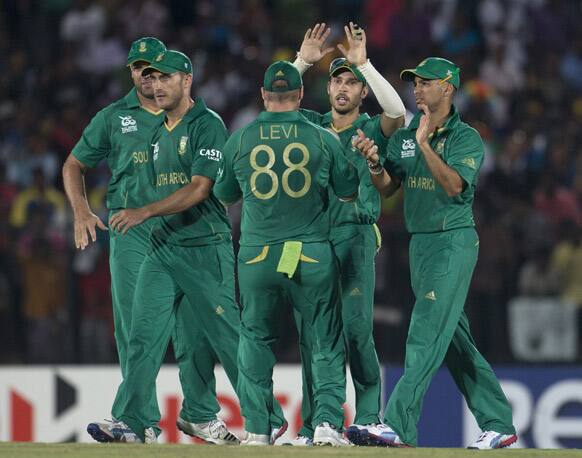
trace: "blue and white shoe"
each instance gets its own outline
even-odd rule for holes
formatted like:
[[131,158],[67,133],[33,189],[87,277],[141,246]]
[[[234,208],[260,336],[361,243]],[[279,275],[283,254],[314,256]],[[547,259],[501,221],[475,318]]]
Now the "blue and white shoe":
[[369,444],[367,430],[372,427],[376,426],[376,424],[361,425],[357,424],[353,424],[348,427],[346,431],[346,435],[350,442],[358,446],[365,446],[372,445],[374,444]]
[[385,424],[380,423],[375,425],[367,425],[365,429],[360,429],[360,434],[366,437],[368,444],[369,445],[385,447],[410,447],[408,444],[404,443],[395,431]]
[[480,450],[505,448],[510,446],[516,442],[518,438],[516,434],[504,434],[493,431],[484,431],[479,437],[476,441],[467,447],[469,449],[478,449]]
[[[87,427],[87,431],[95,441],[103,443],[115,442],[122,443],[142,443],[141,439],[124,422],[113,420],[104,423],[98,422],[90,423]],[[157,437],[153,428],[148,428],[144,431],[145,437],[144,443],[149,444],[157,443]]]

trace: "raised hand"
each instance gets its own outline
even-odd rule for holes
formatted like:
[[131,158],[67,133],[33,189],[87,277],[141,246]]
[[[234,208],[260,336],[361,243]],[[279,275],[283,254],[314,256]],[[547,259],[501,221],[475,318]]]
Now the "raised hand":
[[365,133],[361,129],[357,129],[357,136],[354,136],[352,140],[352,146],[359,150],[363,157],[373,165],[379,164],[380,159],[378,151],[378,147],[372,139],[366,137]]
[[74,219],[74,235],[76,248],[83,250],[89,245],[89,239],[88,235],[90,235],[92,243],[96,241],[96,226],[103,230],[108,230],[104,223],[100,219],[97,215],[89,211],[85,214],[81,216],[76,216]]
[[366,42],[366,35],[363,29],[356,24],[350,21],[349,26],[344,26],[344,30],[346,35],[348,46],[348,50],[341,43],[337,45],[338,48],[345,58],[352,64],[357,66],[365,63],[367,59]]
[[428,107],[424,104],[419,104],[418,106],[420,110],[425,114],[420,117],[419,125],[416,131],[416,141],[419,146],[427,142],[428,141],[430,121],[431,116]]
[[313,64],[319,61],[326,55],[335,49],[332,47],[328,47],[324,49],[325,42],[331,33],[331,29],[326,27],[326,23],[316,23],[312,30],[310,27],[306,32],[299,52],[302,59],[309,64]]

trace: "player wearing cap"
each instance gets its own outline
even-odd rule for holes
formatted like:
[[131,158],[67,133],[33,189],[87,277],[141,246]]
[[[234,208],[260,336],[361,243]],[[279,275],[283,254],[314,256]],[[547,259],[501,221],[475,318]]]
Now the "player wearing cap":
[[[348,158],[357,168],[361,184],[357,200],[349,205],[342,204],[334,195],[330,194],[331,232],[331,241],[339,261],[342,292],[342,308],[343,330],[356,397],[355,426],[379,423],[381,395],[381,375],[373,337],[373,315],[375,280],[374,258],[381,245],[380,234],[375,223],[380,215],[380,196],[372,185],[365,160],[355,149],[349,148]],[[388,137],[404,123],[405,108],[396,91],[374,68],[367,58],[365,32],[355,24],[351,23],[344,28],[347,38],[348,50],[341,43],[338,47],[345,57],[335,59],[331,64],[329,72],[328,92],[331,108],[329,112],[323,115],[309,110],[300,110],[307,118],[337,134],[344,145],[351,147],[351,140],[359,127],[383,149],[386,145]],[[304,71],[332,51],[333,47],[323,48],[331,30],[324,23],[316,25],[306,33],[294,65]],[[290,442],[294,445],[306,445],[313,433],[310,419],[312,410],[309,379],[304,384],[302,411],[303,425],[298,437]],[[370,116],[359,111],[362,102],[371,88],[383,110],[381,115]],[[358,439],[358,427],[348,428],[349,439],[359,445],[366,445]]]
[[332,134],[310,122],[297,111],[303,95],[302,79],[296,68],[286,61],[277,61],[266,70],[261,91],[265,109],[256,120],[234,133],[229,139],[224,149],[225,163],[223,176],[215,188],[216,195],[227,205],[243,199],[240,247],[238,258],[239,287],[242,307],[241,332],[238,360],[240,375],[238,389],[247,437],[242,444],[267,445],[273,386],[272,375],[275,358],[271,347],[277,339],[277,321],[281,308],[291,305],[300,319],[297,324],[301,339],[309,342],[312,347],[308,359],[302,359],[303,367],[311,370],[313,383],[313,423],[315,427],[314,444],[349,445],[340,432],[343,425],[342,405],[345,399],[345,354],[342,340],[336,260],[329,240],[328,195],[327,190],[330,186],[339,198],[352,199],[356,196],[358,183],[355,170],[343,156],[343,147]]
[[452,100],[460,84],[459,68],[447,59],[431,57],[424,60],[414,69],[404,70],[401,74],[402,80],[413,81],[415,98],[419,111],[408,127],[399,129],[389,140],[385,161],[378,154],[378,148],[365,138],[361,130],[353,145],[364,150],[374,185],[385,198],[402,185],[404,189],[404,210],[407,229],[411,233],[410,250],[410,265],[412,288],[416,298],[408,331],[404,373],[391,395],[385,410],[385,424],[361,429],[359,433],[375,445],[392,446],[415,446],[417,442],[417,427],[423,399],[433,376],[444,361],[484,434],[468,448],[489,449],[509,446],[517,440],[512,420],[511,408],[490,366],[477,349],[471,335],[467,317],[463,310],[478,252],[479,240],[474,227],[472,206],[478,173],[483,161],[483,144],[478,132],[461,120]]
[[[127,60],[135,87],[123,98],[113,103],[96,114],[67,159],[63,168],[64,185],[74,212],[75,242],[77,248],[84,249],[91,240],[96,241],[96,227],[105,230],[105,225],[89,208],[82,178],[88,167],[94,167],[102,160],[107,160],[112,173],[107,196],[107,206],[112,214],[120,209],[145,205],[157,199],[150,166],[149,138],[153,129],[163,120],[163,112],[155,102],[151,80],[141,75],[143,69],[157,56],[166,49],[162,42],[151,36],[137,39],[131,46]],[[149,246],[149,236],[154,223],[153,218],[123,235],[109,230],[111,282],[115,337],[123,380],[127,375],[128,346],[133,314],[132,307],[138,273]],[[185,398],[181,416],[192,421],[197,418],[205,419],[197,426],[196,435],[207,441],[220,444],[238,442],[229,434],[221,420],[216,420],[217,402],[213,391],[192,393],[190,386],[203,384],[208,373],[213,374],[213,367],[209,368],[205,356],[209,350],[209,343],[204,339],[177,328],[173,330],[173,347],[179,365]],[[116,422],[96,423],[88,424],[88,431],[94,439],[100,442],[116,441],[120,428],[115,429]],[[154,387],[142,409],[150,424],[158,425],[160,414]],[[122,394],[119,390],[111,410],[113,420],[121,415]],[[190,309],[182,306],[180,312],[186,314]],[[219,433],[211,435],[210,430]]]
[[[191,99],[192,67],[190,59],[178,51],[169,50],[158,55],[141,74],[151,79],[156,103],[165,110],[165,119],[155,130],[150,140],[153,170],[157,201],[139,208],[127,208],[116,213],[110,219],[110,229],[124,233],[153,217],[159,217],[152,230],[149,250],[139,272],[136,290],[133,323],[129,340],[128,373],[119,389],[124,400],[118,420],[123,424],[123,438],[137,437],[146,443],[156,434],[155,425],[149,424],[145,408],[163,359],[174,323],[186,334],[192,333],[210,343],[203,366],[205,370],[212,369],[217,359],[221,362],[231,382],[236,386],[238,374],[236,359],[238,344],[240,312],[234,298],[234,263],[229,222],[223,206],[214,196],[212,189],[222,163],[222,150],[227,137],[226,129],[220,117],[208,108],[201,98]],[[182,388],[190,395],[214,393],[214,376],[209,375],[194,380]],[[268,420],[279,427],[283,423],[281,407],[274,401],[274,413]],[[178,428],[190,433],[197,425],[180,418]],[[180,310],[185,307],[191,310],[187,322]],[[185,295],[189,302],[180,302]],[[219,408],[216,402],[214,416]]]

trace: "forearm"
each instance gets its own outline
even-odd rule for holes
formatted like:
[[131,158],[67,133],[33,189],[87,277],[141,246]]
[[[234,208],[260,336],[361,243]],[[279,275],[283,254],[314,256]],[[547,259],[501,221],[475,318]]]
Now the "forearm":
[[384,168],[381,173],[377,175],[370,173],[372,183],[379,193],[382,198],[387,198],[393,195],[397,191],[400,186],[400,182],[392,179]]
[[91,212],[87,198],[84,179],[84,175],[85,169],[77,162],[68,158],[65,163],[62,170],[63,176],[63,183],[66,194],[74,213],[75,217],[84,213]]
[[164,216],[179,213],[188,209],[202,202],[208,198],[210,189],[202,184],[192,182],[172,194],[164,199],[150,204],[143,207],[147,218],[158,216]]
[[379,161],[375,163],[368,161],[368,167],[372,183],[382,197],[387,198],[393,195],[397,191],[400,186],[400,180],[393,179]]
[[377,71],[369,60],[367,61],[357,67],[366,79],[368,85],[375,95],[378,102],[386,116],[393,119],[403,118],[406,112],[405,107],[399,95],[390,83]]
[[419,145],[431,173],[439,185],[444,189],[448,196],[453,197],[460,194],[463,189],[463,181],[457,172],[448,166],[432,148],[428,142]]

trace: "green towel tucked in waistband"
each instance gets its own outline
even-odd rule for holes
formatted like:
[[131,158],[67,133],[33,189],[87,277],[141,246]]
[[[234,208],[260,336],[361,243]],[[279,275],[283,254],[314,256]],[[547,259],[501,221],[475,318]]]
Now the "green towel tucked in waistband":
[[297,268],[300,259],[302,248],[302,242],[294,241],[288,241],[284,243],[283,249],[277,268],[277,272],[284,273],[290,278],[292,278]]

